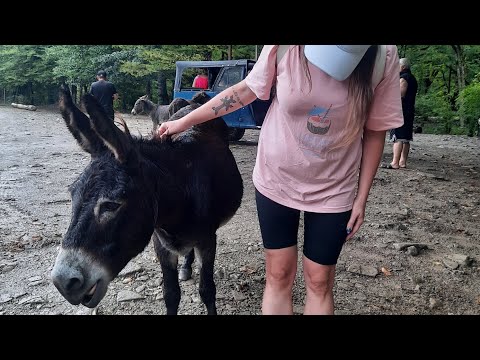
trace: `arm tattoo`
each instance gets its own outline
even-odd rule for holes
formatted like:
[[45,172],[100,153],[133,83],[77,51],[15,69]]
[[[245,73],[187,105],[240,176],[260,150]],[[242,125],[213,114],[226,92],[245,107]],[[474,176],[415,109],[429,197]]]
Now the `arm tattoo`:
[[236,103],[236,102],[233,98],[233,94],[229,99],[226,95],[226,97],[222,99],[221,98],[222,104],[216,107],[212,107],[212,108],[215,112],[215,115],[218,115],[219,111],[223,108],[225,107],[226,112],[230,107],[233,107],[232,103]]
[[245,106],[243,102],[241,100],[239,96],[237,91],[234,89],[233,90],[234,94],[238,102],[243,106]]

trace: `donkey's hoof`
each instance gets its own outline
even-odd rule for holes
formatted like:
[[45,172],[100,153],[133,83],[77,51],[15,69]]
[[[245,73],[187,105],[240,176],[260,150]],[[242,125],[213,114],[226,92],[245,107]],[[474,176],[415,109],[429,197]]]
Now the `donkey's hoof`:
[[180,268],[179,275],[179,280],[182,281],[186,281],[190,279],[191,279],[192,274],[192,270],[190,269],[184,268]]

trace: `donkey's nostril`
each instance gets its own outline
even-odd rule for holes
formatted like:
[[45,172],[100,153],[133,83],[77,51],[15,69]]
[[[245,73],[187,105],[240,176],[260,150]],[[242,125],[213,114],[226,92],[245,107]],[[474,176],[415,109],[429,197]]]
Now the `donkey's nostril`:
[[73,294],[81,290],[84,284],[84,277],[82,273],[77,269],[72,268],[67,266],[60,266],[56,265],[52,271],[52,280],[55,286],[62,292]]
[[69,292],[77,290],[81,288],[83,284],[83,278],[74,277],[69,279],[68,279],[65,285],[65,289]]

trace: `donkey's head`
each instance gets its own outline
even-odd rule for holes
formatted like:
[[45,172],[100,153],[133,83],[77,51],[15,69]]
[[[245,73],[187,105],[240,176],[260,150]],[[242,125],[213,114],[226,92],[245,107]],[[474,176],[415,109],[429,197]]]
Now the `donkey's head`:
[[133,257],[140,253],[148,243],[153,230],[155,213],[147,190],[149,186],[142,177],[142,162],[135,144],[125,124],[125,132],[121,131],[106,115],[103,109],[91,95],[86,95],[82,100],[90,118],[81,112],[73,103],[70,93],[67,88],[62,88],[59,102],[60,110],[68,128],[83,150],[91,154],[91,161],[69,188],[72,200],[72,212],[69,227],[62,241],[61,248],[51,274],[53,283],[64,297],[74,305],[82,304],[88,307],[95,307],[105,295],[109,283]]
[[131,111],[132,116],[133,115],[142,114],[145,110],[145,104],[149,99],[148,100],[148,95],[143,95],[135,102],[134,106]]
[[191,100],[192,102],[200,104],[204,104],[210,100],[211,98],[206,92],[202,91],[200,91],[193,96]]

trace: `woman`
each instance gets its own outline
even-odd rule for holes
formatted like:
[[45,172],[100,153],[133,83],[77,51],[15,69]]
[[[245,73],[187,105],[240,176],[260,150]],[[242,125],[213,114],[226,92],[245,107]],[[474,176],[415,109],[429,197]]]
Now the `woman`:
[[163,123],[156,134],[161,137],[182,131],[193,125],[230,113],[258,99],[268,100],[273,86],[276,94],[262,126],[253,178],[256,189],[257,210],[265,250],[266,266],[266,281],[262,305],[262,314],[293,314],[292,291],[297,268],[297,236],[300,212],[304,211],[304,228],[303,267],[306,290],[304,314],[334,314],[333,289],[336,263],[345,241],[352,238],[363,223],[367,198],[383,152],[386,130],[403,125],[398,72],[398,54],[396,46],[387,44],[384,77],[374,89],[372,77],[378,46],[364,45],[291,45],[276,66],[278,45],[265,45],[254,68],[243,81],[223,91],[206,104],[179,120]]

